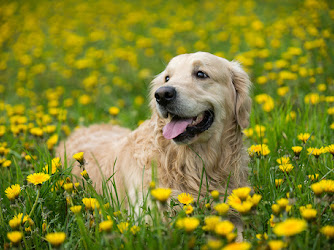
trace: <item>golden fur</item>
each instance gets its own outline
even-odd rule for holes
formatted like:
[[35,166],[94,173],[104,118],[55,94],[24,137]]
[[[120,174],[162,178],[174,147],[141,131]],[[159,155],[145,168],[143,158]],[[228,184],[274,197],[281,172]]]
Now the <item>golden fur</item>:
[[[250,82],[248,76],[241,68],[237,62],[232,62],[205,52],[180,55],[172,59],[164,71],[152,81],[151,90],[151,102],[152,116],[134,131],[111,125],[94,125],[87,128],[78,128],[66,141],[61,143],[57,149],[57,154],[63,158],[65,153],[69,162],[73,162],[72,155],[83,150],[86,163],[85,167],[97,190],[101,192],[102,175],[106,180],[115,173],[114,178],[117,188],[124,196],[126,192],[131,199],[136,199],[136,193],[147,189],[152,179],[152,164],[157,166],[157,175],[159,186],[172,188],[174,196],[184,191],[196,197],[199,191],[203,165],[205,166],[205,175],[201,190],[203,196],[206,191],[206,176],[209,186],[209,191],[216,190],[224,194],[229,174],[228,194],[232,189],[247,185],[247,170],[248,156],[243,144],[242,129],[248,126],[251,103],[249,96]],[[213,109],[215,114],[214,121],[211,127],[186,143],[176,143],[172,140],[166,140],[162,134],[162,129],[171,118],[165,119],[154,98],[154,94],[158,88],[165,85],[172,86],[178,90],[180,114],[188,113],[193,117],[208,108]],[[193,72],[200,69],[210,75],[206,80],[194,78]],[[73,169],[73,174],[79,176],[81,170],[76,165]],[[167,73],[171,80],[165,83]]]

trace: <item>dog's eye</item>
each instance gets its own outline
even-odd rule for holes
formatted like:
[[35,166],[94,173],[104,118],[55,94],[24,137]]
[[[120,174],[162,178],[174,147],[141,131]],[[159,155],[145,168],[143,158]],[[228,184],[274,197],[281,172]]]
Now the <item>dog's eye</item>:
[[167,76],[165,78],[165,82],[168,82],[170,78],[171,77]]
[[196,74],[197,77],[200,78],[208,78],[209,76],[205,73],[202,71],[198,71]]

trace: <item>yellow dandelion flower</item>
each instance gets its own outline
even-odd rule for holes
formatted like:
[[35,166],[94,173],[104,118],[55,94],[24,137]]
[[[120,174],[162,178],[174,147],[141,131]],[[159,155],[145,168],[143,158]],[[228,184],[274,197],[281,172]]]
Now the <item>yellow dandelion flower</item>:
[[118,115],[120,111],[121,110],[117,107],[114,106],[109,108],[109,113],[114,116]]
[[217,224],[215,227],[215,233],[222,236],[225,236],[232,232],[234,229],[234,224],[229,221],[225,220],[226,221],[222,221],[218,223]]
[[192,195],[185,193],[180,193],[182,194],[178,195],[178,201],[183,204],[187,205],[191,203],[193,203],[194,199]]
[[327,226],[322,227],[320,230],[321,233],[330,238],[334,238],[334,226],[327,225]]
[[326,147],[326,151],[332,154],[334,158],[334,144],[332,144]]
[[117,226],[119,230],[122,234],[128,230],[129,224],[128,222],[122,222],[117,225]]
[[113,221],[109,220],[105,220],[107,221],[101,221],[103,222],[99,223],[99,231],[110,232],[112,228],[113,224]]
[[281,207],[277,204],[273,204],[271,207],[273,213],[277,215],[281,212]]
[[225,203],[221,203],[216,205],[215,204],[214,209],[217,211],[220,216],[222,216],[226,215],[229,209],[229,205]]
[[156,185],[157,184],[153,181],[151,181],[149,185],[150,190],[151,189],[155,189]]
[[207,245],[208,248],[211,249],[219,249],[221,248],[223,244],[221,240],[209,239]]
[[293,146],[292,149],[296,157],[297,155],[297,158],[300,154],[303,148],[300,146]]
[[282,165],[290,163],[290,158],[288,157],[282,157],[280,158],[279,158],[275,161],[279,164]]
[[279,250],[284,248],[285,247],[285,243],[283,241],[279,240],[270,240],[268,243],[270,250]]
[[232,191],[232,195],[234,195],[241,199],[242,201],[246,200],[249,195],[249,194],[251,190],[251,188],[249,187],[242,187],[240,188],[235,189]]
[[187,233],[191,233],[192,232],[198,227],[200,223],[199,219],[198,219],[194,217],[185,217],[187,218],[182,218],[177,220],[176,225],[179,228],[184,229]]
[[183,208],[187,215],[189,215],[193,213],[194,209],[190,204],[189,205],[185,205]]
[[284,165],[279,165],[279,169],[283,172],[288,173],[292,171],[294,167],[292,164],[282,164]]
[[95,210],[95,208],[99,209],[100,207],[100,205],[97,199],[93,198],[83,198],[82,201],[87,209],[91,210]]
[[18,197],[21,191],[20,185],[19,184],[16,184],[12,185],[10,187],[6,188],[5,192],[7,197],[9,200],[13,200]]
[[285,198],[282,198],[276,201],[279,206],[281,207],[279,208],[285,209],[287,205],[288,207],[289,203],[289,200]]
[[84,178],[88,178],[89,176],[87,171],[85,170],[80,173]]
[[78,205],[70,207],[70,210],[75,214],[79,214],[81,212],[82,206]]
[[13,162],[9,160],[5,160],[2,164],[2,167],[7,168],[5,167],[10,167],[11,163]]
[[318,180],[319,174],[314,174],[312,175],[308,175],[308,178],[313,181],[316,180]]
[[296,137],[303,142],[304,143],[305,143],[309,140],[310,136],[310,134],[308,133],[301,133]]
[[81,165],[84,163],[84,152],[79,152],[73,155],[73,157],[74,159],[78,161]]
[[311,154],[317,158],[322,154],[327,152],[326,151],[325,148],[321,147],[322,148],[317,148],[311,147],[307,149],[309,155]]
[[219,195],[220,195],[218,191],[217,190],[213,190],[211,193],[211,197],[212,196],[214,200],[218,200],[219,199]]
[[37,185],[41,184],[50,179],[50,175],[49,174],[41,173],[33,173],[35,174],[31,174],[27,176],[27,181],[35,185]]
[[151,195],[157,200],[163,203],[167,201],[170,196],[172,191],[170,190],[172,189],[166,188],[157,188],[152,190],[151,191]]
[[204,218],[205,225],[203,226],[203,230],[206,231],[214,231],[216,226],[221,220],[219,216],[208,216]]
[[300,233],[305,230],[306,230],[307,226],[307,224],[305,220],[293,218],[290,218],[286,220],[277,224],[274,228],[273,231],[277,236],[292,236]]
[[12,232],[8,232],[7,234],[7,238],[15,245],[17,244],[22,240],[23,236],[22,232],[18,231],[14,231]]
[[301,216],[305,219],[307,220],[311,220],[315,219],[317,214],[317,210],[316,209],[308,208],[303,208],[305,209],[300,209]]
[[283,184],[283,179],[275,179],[275,186],[277,187],[281,186],[282,182]]
[[112,214],[116,217],[117,217],[121,215],[121,211],[116,211]]
[[133,235],[135,235],[140,231],[140,227],[135,225],[131,227],[130,230]]
[[73,183],[65,183],[63,186],[63,188],[66,190],[64,191],[71,192],[73,189]]
[[248,242],[234,242],[236,243],[231,243],[225,246],[222,250],[247,250],[251,248],[251,244]]
[[48,233],[45,237],[48,242],[53,246],[57,247],[61,245],[65,240],[66,238],[66,234],[63,232],[55,232],[53,233]]
[[252,204],[252,206],[257,206],[260,201],[262,198],[262,196],[258,194],[254,194],[253,196],[249,196],[247,197],[247,201],[251,202]]
[[270,151],[267,145],[265,144],[259,144],[257,145],[252,145],[252,146],[248,148],[248,152],[251,157],[255,156],[260,157],[261,155],[264,156],[268,155],[270,152]]

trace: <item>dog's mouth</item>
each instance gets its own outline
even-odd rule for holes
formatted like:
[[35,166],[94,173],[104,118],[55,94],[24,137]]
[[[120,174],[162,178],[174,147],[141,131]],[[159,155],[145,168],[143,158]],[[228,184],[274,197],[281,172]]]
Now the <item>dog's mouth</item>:
[[190,139],[203,132],[209,129],[213,123],[214,119],[214,113],[212,110],[208,110],[201,113],[195,117],[186,118],[171,114],[172,118],[170,122],[165,125],[163,129],[163,136],[167,139],[172,139],[177,142],[181,142]]

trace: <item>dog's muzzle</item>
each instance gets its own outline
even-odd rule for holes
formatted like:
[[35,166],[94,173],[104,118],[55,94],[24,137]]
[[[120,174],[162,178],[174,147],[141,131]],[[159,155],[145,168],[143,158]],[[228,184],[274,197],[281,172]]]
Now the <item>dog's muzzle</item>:
[[176,97],[177,93],[175,88],[170,86],[164,86],[159,88],[158,88],[155,93],[155,97],[158,104],[164,107],[165,107],[169,104],[176,99]]

